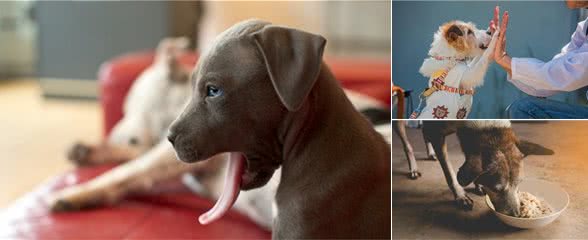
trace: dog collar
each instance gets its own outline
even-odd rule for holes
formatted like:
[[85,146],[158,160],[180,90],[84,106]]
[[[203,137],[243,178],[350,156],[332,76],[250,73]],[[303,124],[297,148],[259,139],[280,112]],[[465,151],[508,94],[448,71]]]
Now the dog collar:
[[467,58],[459,58],[453,57],[437,56],[430,56],[430,57],[440,61],[445,60],[456,61],[463,62],[467,60]]

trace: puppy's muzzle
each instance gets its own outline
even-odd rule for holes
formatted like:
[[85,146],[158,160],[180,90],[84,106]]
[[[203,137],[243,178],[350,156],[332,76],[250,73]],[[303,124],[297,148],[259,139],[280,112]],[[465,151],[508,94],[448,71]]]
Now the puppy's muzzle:
[[167,137],[168,141],[172,144],[173,147],[174,145],[174,143],[177,138],[177,134],[171,133],[169,133]]
[[167,137],[168,141],[173,145],[171,146],[175,149],[177,159],[183,162],[192,163],[197,161],[201,159],[198,151],[185,141],[185,136],[180,134],[175,133],[171,130]]

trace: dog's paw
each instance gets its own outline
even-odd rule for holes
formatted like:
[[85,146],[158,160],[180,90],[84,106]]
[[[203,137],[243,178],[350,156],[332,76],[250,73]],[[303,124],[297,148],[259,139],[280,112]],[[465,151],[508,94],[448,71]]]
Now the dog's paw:
[[475,187],[473,193],[480,196],[484,196],[485,194],[485,193],[481,185],[475,184]]
[[457,197],[455,200],[455,204],[457,205],[457,207],[463,210],[469,211],[473,209],[474,202],[473,201],[469,196],[465,195],[461,197]]
[[422,176],[422,175],[418,170],[414,170],[408,173],[408,178],[414,180],[415,180]]
[[498,35],[499,30],[497,29],[493,34],[491,38],[491,40],[486,51],[493,52],[498,40],[499,34]]
[[60,212],[73,211],[77,211],[83,208],[83,204],[81,204],[77,201],[75,197],[75,193],[66,189],[61,191],[54,193],[46,199],[47,205],[52,212]]
[[53,212],[63,212],[74,211],[78,211],[82,208],[80,206],[67,201],[68,200],[62,199],[55,199],[51,204],[50,202],[49,209]]
[[[69,187],[49,195],[45,200],[50,210],[54,212],[75,211],[96,207],[101,205],[105,205],[109,203],[109,197],[103,190],[91,188],[87,185],[81,184],[83,185],[78,185]],[[117,200],[111,196],[113,202]]]
[[93,152],[95,150],[93,147],[83,143],[79,142],[78,142],[71,147],[67,154],[67,156],[68,160],[78,166],[85,166],[94,164],[91,160],[91,156]]

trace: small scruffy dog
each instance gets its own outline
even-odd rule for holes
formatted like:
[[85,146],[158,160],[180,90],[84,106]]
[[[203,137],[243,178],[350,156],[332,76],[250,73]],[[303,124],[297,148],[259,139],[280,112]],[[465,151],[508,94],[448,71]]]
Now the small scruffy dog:
[[451,21],[440,26],[438,31],[434,35],[434,40],[428,53],[430,58],[425,59],[419,71],[423,75],[429,78],[429,88],[423,92],[421,97],[423,101],[410,118],[429,119],[465,119],[470,112],[475,88],[483,84],[484,76],[491,61],[496,40],[498,33],[493,34],[488,30],[480,30],[472,23],[467,23],[460,21]]

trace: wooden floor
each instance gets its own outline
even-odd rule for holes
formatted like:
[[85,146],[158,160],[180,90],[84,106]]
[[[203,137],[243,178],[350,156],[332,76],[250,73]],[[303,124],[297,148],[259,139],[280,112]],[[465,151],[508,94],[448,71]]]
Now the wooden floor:
[[33,80],[0,80],[0,208],[5,207],[22,195],[47,179],[72,167],[66,160],[65,155],[66,151],[71,144],[77,140],[96,141],[100,139],[101,123],[101,113],[97,101],[82,100],[44,99],[37,82]]
[[[586,144],[588,137],[588,121],[551,121],[520,122],[513,124],[514,131],[519,139],[528,140],[554,150],[555,154],[546,156],[530,155],[523,160],[523,182],[527,179],[539,179],[551,182],[560,186],[569,194],[569,204],[561,216],[552,223],[544,227],[526,230],[513,228],[501,223],[486,205],[485,198],[472,193],[473,183],[464,189],[475,203],[472,211],[460,211],[454,204],[454,198],[446,183],[444,175],[438,162],[423,159],[426,153],[421,129],[407,129],[408,138],[413,145],[418,167],[423,176],[416,180],[408,179],[407,174],[409,167],[399,137],[394,133],[392,140],[392,239],[587,239],[586,228],[588,221],[588,190],[586,184],[588,180],[588,162],[586,158],[588,151]],[[447,136],[447,147],[449,159],[456,173],[465,160],[456,135]]]

